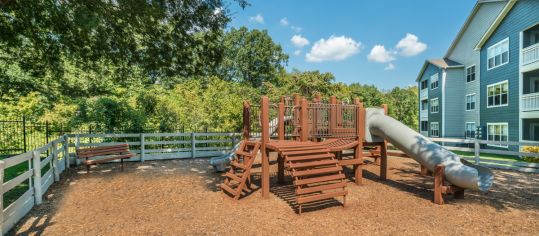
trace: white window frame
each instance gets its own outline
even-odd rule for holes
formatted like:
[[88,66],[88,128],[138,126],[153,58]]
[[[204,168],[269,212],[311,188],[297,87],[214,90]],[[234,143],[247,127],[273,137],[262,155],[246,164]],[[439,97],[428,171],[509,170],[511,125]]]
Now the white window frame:
[[[477,97],[476,93],[471,93],[473,94],[467,94],[465,97],[465,107],[466,105],[465,110],[468,111],[474,111],[476,109],[477,105]],[[470,96],[474,96],[475,98],[474,105],[474,109],[468,109],[468,103],[467,98]],[[488,99],[488,94],[487,97]]]
[[[420,91],[428,90],[430,85],[429,86],[429,82],[427,79],[425,80],[420,81],[420,84],[419,85]],[[426,83],[426,87],[424,88],[422,88],[422,83],[424,82]]]
[[[439,137],[440,131],[439,122],[430,122],[429,125],[429,136],[432,137]],[[433,133],[431,133],[435,130],[437,131],[437,135],[433,135]],[[437,129],[433,129],[432,126],[435,125],[437,126]]]
[[[509,47],[510,47],[509,37],[506,38],[491,46],[487,48],[487,55],[486,62],[487,70],[491,70],[507,64],[509,63],[510,59],[510,51]],[[505,43],[506,41],[508,45],[507,56],[507,62],[503,63],[504,62],[496,66],[495,64],[494,66],[490,68],[489,65],[489,54],[488,52],[493,48]],[[504,54],[503,53],[499,54],[500,55]],[[494,58],[496,55],[493,57]]]
[[[465,139],[475,139],[475,134],[477,126],[476,127],[476,122],[466,122],[465,125]],[[472,137],[468,137],[468,124],[473,124],[474,128],[472,131],[473,133],[474,131],[474,136]]]
[[[495,126],[499,125],[503,126],[507,126],[507,142],[509,142],[509,127],[507,122],[499,122],[497,123],[487,123],[486,130],[487,135],[486,138],[487,141],[498,141],[496,140],[490,140],[489,137],[489,130],[490,132],[489,126]],[[487,146],[497,147],[502,148],[508,148],[508,145],[503,145],[491,144],[487,144]],[[501,140],[498,142],[502,142]]]
[[[430,124],[429,124],[428,120],[420,120],[419,125],[420,127],[419,128],[420,132],[429,132],[429,128]],[[422,130],[423,126],[422,128],[422,123],[425,122],[427,123],[426,129],[427,128],[426,130]]]
[[[423,99],[421,100],[420,101],[420,111],[428,111],[429,109],[429,100],[427,99]],[[423,106],[423,101],[426,101],[426,107]]]
[[[508,79],[503,81],[487,85],[486,92],[486,102],[487,108],[493,108],[500,107],[504,107],[509,105],[509,95],[510,97],[509,88],[509,83]],[[489,103],[489,88],[492,87],[503,84],[506,83],[507,83],[507,102],[506,104],[494,105],[490,106]],[[500,101],[501,103],[501,99],[500,97]],[[501,97],[501,94],[500,95]]]
[[[439,98],[432,98],[434,99],[430,99],[429,110],[429,112],[433,114],[438,113],[439,113],[439,109],[440,111],[439,107],[440,103],[439,105]],[[434,102],[432,101],[436,100],[437,107],[436,112],[433,112],[432,109],[434,106],[433,107]]]
[[[477,68],[476,64],[474,64],[472,65],[468,66],[470,67],[466,67],[465,78],[466,76],[466,83],[471,83],[476,81],[477,79]],[[475,67],[474,72],[474,80],[472,81],[468,81],[468,69],[472,67]]]
[[[430,78],[428,85],[431,91],[432,90],[439,88],[439,73],[434,73],[436,74],[433,74]],[[436,87],[433,88],[432,85],[435,81],[436,83]]]

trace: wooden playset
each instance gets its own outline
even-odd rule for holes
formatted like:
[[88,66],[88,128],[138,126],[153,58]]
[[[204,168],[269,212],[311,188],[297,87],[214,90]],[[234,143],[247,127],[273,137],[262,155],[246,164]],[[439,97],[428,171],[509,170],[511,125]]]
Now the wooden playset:
[[[343,167],[348,166],[353,168],[355,184],[362,184],[362,167],[365,163],[363,157],[373,157],[380,166],[380,178],[385,181],[387,172],[387,141],[383,139],[375,141],[366,141],[365,134],[366,122],[366,109],[358,98],[351,104],[345,104],[332,95],[328,101],[324,101],[317,95],[312,102],[296,94],[293,98],[282,97],[278,103],[271,103],[267,97],[262,97],[259,105],[254,105],[244,102],[243,113],[243,142],[236,154],[237,158],[231,162],[231,168],[225,175],[226,179],[220,188],[235,199],[239,199],[242,194],[250,191],[250,170],[259,150],[261,155],[261,193],[264,198],[269,196],[270,190],[270,165],[269,156],[271,151],[277,153],[277,179],[279,184],[285,184],[285,170],[292,177],[299,212],[301,215],[303,204],[339,197],[343,197],[342,205],[345,206],[347,192],[346,188],[347,182]],[[443,204],[442,193],[458,192],[458,197],[462,196],[463,190],[444,185],[443,168],[435,174],[435,203]],[[387,105],[382,105],[383,110],[387,115]],[[370,151],[364,151],[364,147],[371,147]]]

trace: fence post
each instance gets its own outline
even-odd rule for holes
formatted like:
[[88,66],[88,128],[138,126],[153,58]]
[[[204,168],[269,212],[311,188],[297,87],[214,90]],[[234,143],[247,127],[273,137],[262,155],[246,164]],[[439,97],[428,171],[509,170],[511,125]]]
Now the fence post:
[[[80,136],[78,133],[76,136],[76,141],[75,146],[76,150],[80,148]],[[75,156],[75,165],[79,165],[77,158]]]
[[195,158],[196,156],[195,154],[196,150],[196,146],[195,133],[193,132],[191,132],[191,158]]
[[57,140],[54,140],[52,143],[52,165],[54,174],[54,178],[55,182],[58,182],[60,179],[60,175],[58,165],[58,145]]
[[34,188],[34,194],[35,204],[39,206],[42,202],[42,191],[41,186],[42,188],[41,175],[41,167],[40,152],[38,151],[34,151],[32,152],[33,156],[33,170],[34,176],[33,174]]
[[26,154],[27,150],[27,139],[26,122],[26,118],[24,114],[23,116],[23,121],[22,119],[23,127],[23,145],[24,151]]
[[144,162],[145,150],[145,138],[144,133],[141,133],[140,136],[140,161],[143,162]]
[[3,205],[3,193],[4,173],[4,169],[5,165],[4,161],[0,161],[0,235],[4,235],[3,232],[3,224],[4,220],[3,213],[4,206]]
[[474,148],[475,160],[475,164],[478,165],[479,165],[480,161],[480,145],[478,140],[476,139],[474,142]]
[[66,168],[69,168],[70,166],[70,162],[69,145],[69,138],[67,134],[64,134],[63,144],[64,148],[64,159]]

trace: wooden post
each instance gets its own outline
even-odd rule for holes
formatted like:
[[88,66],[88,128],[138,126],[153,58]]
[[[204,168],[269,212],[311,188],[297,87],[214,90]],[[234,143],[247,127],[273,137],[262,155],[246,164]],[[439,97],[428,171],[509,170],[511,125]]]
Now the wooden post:
[[309,132],[308,121],[308,103],[306,99],[304,97],[301,101],[300,123],[301,128],[300,135],[300,141],[305,142],[306,140],[307,142],[309,137],[308,130]]
[[191,132],[191,158],[195,158],[196,156],[196,136],[194,132]]
[[0,235],[4,235],[3,228],[3,224],[4,220],[3,213],[4,208],[3,203],[3,196],[4,192],[3,188],[4,178],[4,171],[5,165],[4,161],[0,161],[0,200],[1,198],[0,205]]
[[335,129],[337,126],[337,118],[336,109],[337,101],[336,96],[331,96],[330,99],[330,108],[329,127],[329,135],[331,135],[333,134]]
[[140,136],[140,161],[143,162],[144,162],[145,154],[145,137],[144,133],[141,133]]
[[64,147],[64,156],[63,156],[65,163],[66,168],[69,168],[70,166],[70,162],[69,145],[69,139],[68,135],[64,135],[63,145]]
[[474,142],[474,147],[475,163],[477,165],[479,165],[480,161],[480,145],[478,140],[476,139]]
[[34,151],[32,152],[33,166],[33,172],[34,192],[35,205],[40,205],[42,202],[42,190],[41,171],[41,167],[40,152],[38,151]]
[[270,182],[269,169],[269,154],[266,146],[270,139],[269,135],[269,100],[267,96],[263,96],[261,100],[261,130],[262,128],[261,135],[261,142],[262,164],[262,197],[265,198],[269,197],[269,186]]
[[365,140],[365,110],[362,104],[359,99],[354,99],[354,103],[356,106],[356,133],[358,144],[354,151],[354,157],[359,163],[354,166],[355,181],[357,185],[362,185],[362,176],[363,154],[363,144]]
[[285,123],[284,119],[285,115],[285,105],[283,101],[281,101],[278,106],[278,139],[281,140],[285,140]]
[[444,179],[444,171],[445,167],[444,166],[440,164],[435,167],[434,176],[434,203],[436,204],[443,205],[444,203],[443,194],[442,189],[443,191]]
[[54,181],[57,182],[60,180],[60,174],[58,166],[58,145],[57,140],[54,140],[52,143],[52,165],[54,176]]
[[243,106],[243,138],[244,140],[248,140],[250,137],[250,105],[248,101],[244,101]]
[[421,165],[420,166],[420,175],[425,176],[430,176],[431,174],[430,172],[425,166]]
[[[387,140],[384,139],[383,143],[380,148],[380,179],[385,180],[387,179],[387,171],[388,165],[387,167],[388,162],[387,155]],[[382,104],[382,108],[384,109],[384,114],[387,115],[388,115],[388,105],[386,104]]]

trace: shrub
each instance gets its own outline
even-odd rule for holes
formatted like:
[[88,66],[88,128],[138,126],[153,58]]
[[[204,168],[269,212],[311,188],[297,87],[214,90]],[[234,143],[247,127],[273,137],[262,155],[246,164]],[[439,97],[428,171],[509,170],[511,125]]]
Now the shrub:
[[[539,146],[524,146],[523,148],[523,152],[530,153],[539,153]],[[539,163],[539,157],[528,156],[524,156],[523,159],[524,160],[530,162],[534,162]]]

